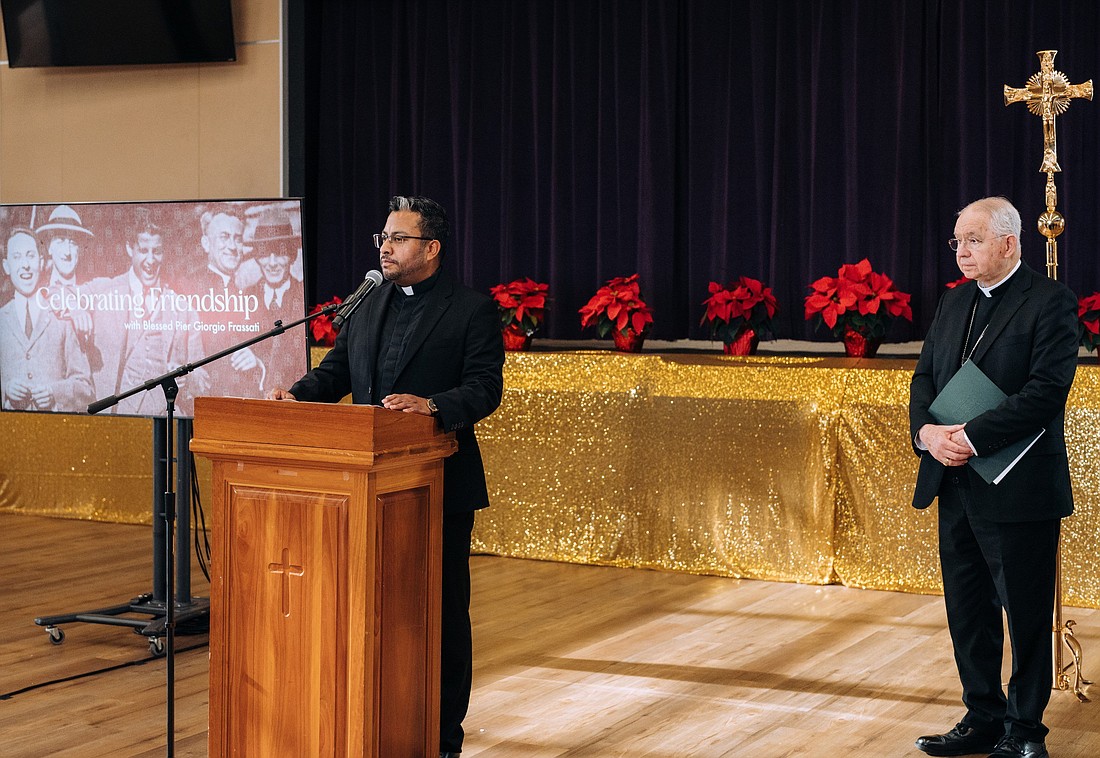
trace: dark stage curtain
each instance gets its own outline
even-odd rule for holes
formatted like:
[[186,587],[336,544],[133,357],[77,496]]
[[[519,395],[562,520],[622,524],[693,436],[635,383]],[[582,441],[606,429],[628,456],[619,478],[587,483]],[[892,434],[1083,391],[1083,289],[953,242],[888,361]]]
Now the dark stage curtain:
[[[1076,83],[1100,74],[1100,4],[1020,0],[710,0],[309,0],[301,5],[303,48],[300,102],[301,187],[311,211],[309,279],[314,302],[346,294],[378,260],[369,236],[384,226],[386,201],[393,194],[428,194],[449,209],[454,229],[446,265],[477,290],[526,275],[549,283],[553,301],[542,337],[582,338],[577,310],[606,279],[637,272],[656,319],[655,339],[705,338],[700,322],[708,282],[752,275],[773,287],[783,310],[776,324],[778,337],[832,339],[802,318],[808,283],[864,257],[913,296],[915,324],[895,323],[888,340],[920,339],[946,283],[960,276],[947,245],[959,207],[985,194],[1007,195],[1022,212],[1024,260],[1043,271],[1043,240],[1034,225],[1044,207],[1041,120],[1022,105],[1004,106],[1002,85],[1022,86],[1040,68],[1036,50],[1057,49],[1056,67]],[[1069,223],[1060,243],[1060,277],[1081,295],[1100,289],[1097,212],[1100,184],[1097,104],[1079,100],[1058,120],[1059,208]]]

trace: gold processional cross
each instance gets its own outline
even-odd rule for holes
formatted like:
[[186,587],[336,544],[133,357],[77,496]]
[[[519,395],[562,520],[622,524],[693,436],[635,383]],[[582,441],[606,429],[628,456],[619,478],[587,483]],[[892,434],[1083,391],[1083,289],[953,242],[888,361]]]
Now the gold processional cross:
[[1071,99],[1080,98],[1091,100],[1093,95],[1092,79],[1082,84],[1070,84],[1065,74],[1052,68],[1057,50],[1037,51],[1041,64],[1040,71],[1032,75],[1025,86],[1019,89],[1004,85],[1004,98],[1006,106],[1018,102],[1025,102],[1030,113],[1041,116],[1043,123],[1043,158],[1040,172],[1047,174],[1045,194],[1046,210],[1038,219],[1038,229],[1046,238],[1046,264],[1048,277],[1057,279],[1057,244],[1055,238],[1065,230],[1065,218],[1056,210],[1057,194],[1053,175],[1061,170],[1057,158],[1055,119],[1069,108]]
[[[1057,196],[1053,175],[1061,170],[1057,159],[1055,118],[1069,108],[1071,99],[1080,98],[1091,100],[1093,95],[1092,80],[1076,85],[1070,84],[1066,75],[1052,68],[1056,50],[1038,51],[1042,69],[1030,77],[1024,88],[1003,87],[1006,106],[1016,102],[1025,102],[1031,113],[1043,117],[1043,158],[1040,172],[1047,174],[1045,194],[1046,210],[1038,219],[1038,229],[1046,238],[1046,263],[1048,278],[1057,279],[1057,244],[1055,238],[1065,230],[1065,218],[1056,210]],[[1088,702],[1082,686],[1092,683],[1081,675],[1082,648],[1073,631],[1074,620],[1062,621],[1062,587],[1061,552],[1059,544],[1056,573],[1056,588],[1053,624],[1053,688],[1062,690],[1071,689],[1079,700]],[[1073,658],[1072,662],[1064,665],[1064,648],[1068,648]]]

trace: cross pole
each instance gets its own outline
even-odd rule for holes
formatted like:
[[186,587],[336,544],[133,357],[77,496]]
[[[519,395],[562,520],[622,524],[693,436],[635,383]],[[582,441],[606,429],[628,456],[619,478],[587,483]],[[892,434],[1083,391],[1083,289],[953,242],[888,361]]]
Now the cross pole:
[[[1072,99],[1082,98],[1092,101],[1093,85],[1091,79],[1081,84],[1071,84],[1065,74],[1052,68],[1057,50],[1037,51],[1040,62],[1040,71],[1032,75],[1022,89],[1004,85],[1005,106],[1018,102],[1025,102],[1030,113],[1041,116],[1043,123],[1043,159],[1039,172],[1047,174],[1045,193],[1046,210],[1038,219],[1038,229],[1046,238],[1046,265],[1048,278],[1057,279],[1057,243],[1055,238],[1065,230],[1065,218],[1056,210],[1057,195],[1053,174],[1061,171],[1057,158],[1055,118],[1068,110]],[[1074,620],[1062,621],[1062,588],[1061,549],[1059,544],[1056,568],[1056,586],[1053,622],[1053,688],[1062,690],[1071,689],[1078,699],[1084,702],[1088,701],[1082,686],[1092,683],[1083,678],[1081,670],[1082,648],[1073,631]],[[1074,661],[1064,665],[1064,647],[1068,647]],[[1071,670],[1074,674],[1072,683],[1069,674]]]

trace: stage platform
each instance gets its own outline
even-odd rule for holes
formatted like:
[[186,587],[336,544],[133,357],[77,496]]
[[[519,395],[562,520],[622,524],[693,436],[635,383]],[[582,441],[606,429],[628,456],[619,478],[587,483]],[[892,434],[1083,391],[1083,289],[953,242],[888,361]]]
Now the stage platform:
[[[916,352],[911,345],[883,347],[883,357],[865,360],[772,349],[757,357],[739,358],[675,347],[628,356],[608,350],[555,350],[548,343],[531,353],[509,353],[505,369],[505,398],[499,411],[477,427],[487,465],[493,507],[479,513],[474,534],[475,551],[506,556],[818,584],[841,583],[847,586],[920,593],[940,592],[935,508],[918,512],[908,505],[917,465],[908,441],[908,386]],[[148,523],[151,515],[151,426],[148,420],[4,413],[0,449],[0,510],[130,523]],[[1100,608],[1100,572],[1093,555],[1094,535],[1100,531],[1100,369],[1091,357],[1080,365],[1065,419],[1077,512],[1063,523],[1064,600],[1067,605]],[[208,469],[200,463],[200,480],[208,484]]]

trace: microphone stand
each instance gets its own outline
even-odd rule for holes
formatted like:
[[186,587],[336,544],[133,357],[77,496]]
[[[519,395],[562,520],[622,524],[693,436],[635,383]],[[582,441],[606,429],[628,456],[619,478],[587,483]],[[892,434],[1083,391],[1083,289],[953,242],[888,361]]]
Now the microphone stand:
[[[173,527],[175,515],[175,493],[173,489],[173,426],[175,402],[179,389],[176,380],[207,364],[227,356],[239,350],[283,333],[288,330],[322,315],[330,314],[342,307],[344,303],[334,303],[291,323],[285,325],[278,319],[271,330],[247,339],[242,342],[194,362],[186,364],[118,394],[97,400],[88,406],[88,414],[96,414],[137,393],[162,387],[166,402],[166,421],[165,490],[162,506],[166,534],[165,553],[166,574],[165,579],[166,695],[167,758],[174,757],[174,693],[175,587],[176,582],[173,555]],[[354,311],[363,298],[351,305],[348,316]]]

